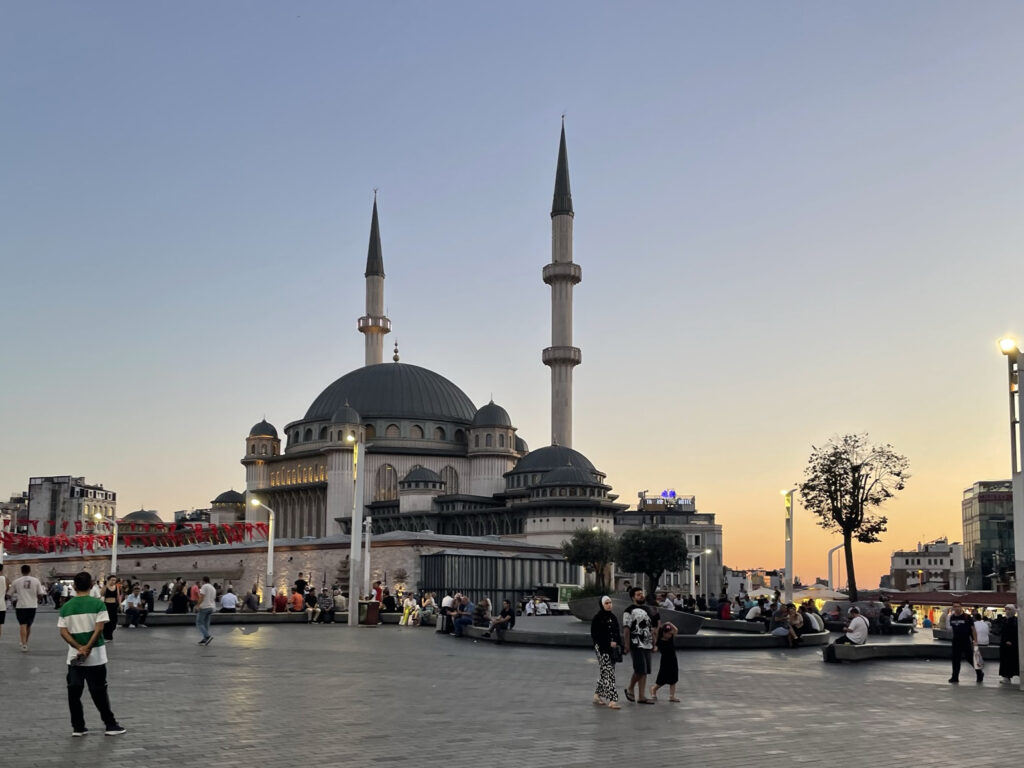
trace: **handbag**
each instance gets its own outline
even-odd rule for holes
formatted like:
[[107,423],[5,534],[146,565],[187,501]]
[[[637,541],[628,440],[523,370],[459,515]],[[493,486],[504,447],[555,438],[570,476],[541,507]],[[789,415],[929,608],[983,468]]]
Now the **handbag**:
[[623,660],[623,656],[621,647],[617,645],[617,646],[611,648],[609,655],[610,659],[613,664],[621,663]]
[[973,665],[976,670],[980,671],[984,669],[984,662],[981,650],[976,644],[973,650]]

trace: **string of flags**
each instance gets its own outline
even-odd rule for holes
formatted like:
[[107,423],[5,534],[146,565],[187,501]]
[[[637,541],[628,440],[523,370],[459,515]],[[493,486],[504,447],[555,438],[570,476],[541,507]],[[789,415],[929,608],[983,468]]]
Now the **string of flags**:
[[[83,553],[112,547],[114,523],[105,521],[85,524],[81,521],[64,521],[58,526],[55,522],[24,519],[16,520],[0,520],[0,540],[10,551],[35,552],[62,552],[76,549]],[[214,523],[154,523],[129,522],[118,525],[118,538],[126,546],[137,544],[148,546],[176,546],[204,542],[233,544],[266,539],[269,531],[267,523],[258,522]],[[13,532],[18,527],[32,529],[32,534]]]

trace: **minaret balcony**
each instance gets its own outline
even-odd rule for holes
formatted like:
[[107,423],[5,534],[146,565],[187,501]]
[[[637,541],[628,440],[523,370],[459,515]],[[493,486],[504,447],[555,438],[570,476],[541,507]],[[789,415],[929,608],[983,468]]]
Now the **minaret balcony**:
[[358,331],[362,333],[375,333],[386,334],[391,332],[391,322],[389,318],[385,317],[364,316],[357,319],[357,323]]
[[543,283],[550,284],[557,281],[569,281],[574,285],[580,283],[582,279],[582,270],[579,264],[571,262],[562,262],[560,263],[551,263],[543,267]]
[[557,346],[545,348],[542,352],[542,361],[545,365],[566,364],[574,366],[582,363],[582,353],[580,348],[569,346]]

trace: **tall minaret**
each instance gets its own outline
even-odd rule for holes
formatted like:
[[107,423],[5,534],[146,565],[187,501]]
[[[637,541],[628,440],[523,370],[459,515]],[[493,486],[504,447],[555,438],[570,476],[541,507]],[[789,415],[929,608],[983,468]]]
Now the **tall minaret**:
[[581,362],[581,350],[572,345],[572,287],[582,280],[581,267],[573,262],[572,243],[574,214],[570,189],[564,122],[563,118],[551,215],[552,225],[552,262],[543,268],[543,281],[552,287],[552,346],[543,350],[542,361],[551,368],[551,424],[553,445],[572,446],[572,384],[573,368]]
[[391,322],[384,314],[384,281],[385,277],[380,238],[376,197],[375,191],[366,269],[364,275],[366,279],[366,314],[357,320],[358,330],[365,336],[365,366],[383,363],[383,336],[391,331]]

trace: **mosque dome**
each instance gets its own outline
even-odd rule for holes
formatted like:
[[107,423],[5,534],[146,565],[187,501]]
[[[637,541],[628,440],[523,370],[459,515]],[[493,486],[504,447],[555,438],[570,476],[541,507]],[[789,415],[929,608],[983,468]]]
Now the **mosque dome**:
[[361,417],[357,410],[346,404],[336,411],[331,418],[332,423],[339,424],[361,424]]
[[402,479],[402,483],[420,482],[437,483],[443,482],[441,476],[432,470],[422,466],[413,469]]
[[395,362],[370,365],[355,370],[334,381],[315,399],[305,415],[305,421],[329,420],[347,404],[365,419],[386,418],[424,419],[471,424],[477,410],[467,395],[451,381],[433,371],[413,365]]
[[232,489],[222,493],[213,500],[211,504],[245,504],[245,495]]
[[582,454],[565,446],[554,445],[540,448],[528,453],[519,460],[512,472],[517,473],[529,472],[534,473],[541,473],[563,467],[571,466],[593,472],[598,472],[591,462]]
[[493,426],[504,427],[512,427],[512,422],[509,415],[505,409],[496,404],[492,401],[478,410],[475,415],[472,422],[472,426],[477,427],[489,427]]
[[529,450],[527,442],[523,439],[517,435],[515,438],[515,451],[519,453],[527,453]]
[[252,437],[267,437],[278,438],[278,434],[275,427],[264,419],[260,422],[254,425],[250,431],[249,436]]
[[569,465],[550,470],[541,479],[540,486],[602,486],[594,477],[592,472],[580,467]]
[[141,509],[131,512],[120,519],[119,523],[141,523],[146,524],[163,523],[163,521],[155,511],[149,510]]

